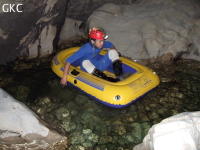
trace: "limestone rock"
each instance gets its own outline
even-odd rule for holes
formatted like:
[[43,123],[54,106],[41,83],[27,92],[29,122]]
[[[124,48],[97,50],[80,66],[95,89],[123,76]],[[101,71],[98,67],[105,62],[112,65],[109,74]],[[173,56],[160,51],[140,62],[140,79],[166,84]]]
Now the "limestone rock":
[[[87,36],[87,27],[98,26],[103,27],[109,35],[109,39],[123,55],[133,59],[149,59],[154,62],[158,58],[163,61],[172,61],[174,56],[175,58],[179,57],[190,58],[199,60],[200,36],[198,33],[200,29],[199,24],[200,26],[199,16],[200,10],[198,9],[200,5],[198,0],[185,0],[181,1],[165,0],[109,0],[105,1],[93,0],[83,0],[71,1],[65,0],[61,1],[55,0],[37,0],[33,2],[31,1],[19,0],[15,1],[11,0],[1,0],[0,7],[2,8],[5,3],[13,5],[21,4],[19,10],[23,12],[17,12],[16,7],[13,7],[16,12],[3,12],[3,9],[0,9],[0,19],[2,20],[0,26],[0,50],[1,56],[0,63],[3,63],[15,60],[16,57],[26,57],[28,58],[44,56],[52,53],[54,49],[58,48],[61,43],[69,39],[72,40],[78,36]],[[87,23],[86,22],[88,17],[92,14]],[[9,5],[6,5],[5,9],[9,8]]]
[[120,4],[127,5],[132,4],[137,0],[108,0],[104,1],[96,0],[77,0],[75,1],[69,1],[68,6],[67,12],[66,15],[67,18],[70,18],[81,21],[86,22],[86,21],[91,14],[98,8],[102,6],[107,3]]
[[85,30],[86,23],[89,16],[100,7],[107,3],[119,4],[123,4],[127,5],[132,4],[137,0],[108,0],[104,1],[94,0],[78,0],[74,1],[70,1],[69,0],[68,5],[65,22],[63,26],[62,27],[61,32],[59,38],[59,43],[58,43],[60,48],[64,48],[66,47],[66,43],[68,43],[74,40],[79,40],[83,39],[88,38],[88,30]]
[[200,111],[196,112],[185,112],[168,118],[150,128],[142,143],[134,147],[133,150],[153,150],[151,149],[160,150],[196,150],[200,149],[199,145],[200,139],[200,128],[199,124],[200,120]]
[[62,148],[60,147],[66,148],[67,146],[67,138],[61,135],[57,132],[54,130],[50,129],[48,124],[41,120],[38,116],[22,103],[16,100],[10,95],[2,89],[0,87],[0,123],[1,121],[0,128],[0,147],[6,149],[36,148],[42,148],[44,149],[50,147],[52,148],[56,146]]
[[[17,57],[25,57],[30,58],[44,56],[52,53],[54,49],[57,45],[62,24],[63,26],[66,11],[67,7],[68,0],[59,1],[57,0],[40,0],[42,1],[37,0],[33,2],[32,1],[16,0],[18,1],[8,0],[2,0],[0,3],[0,17],[1,21],[0,28],[0,50],[1,56],[0,63],[12,61]],[[10,5],[14,8],[10,10]],[[19,11],[16,11],[18,7]],[[8,12],[4,12],[8,9]],[[16,6],[19,5],[19,7]]]
[[79,37],[83,37],[87,38],[87,36],[86,36],[84,31],[82,30],[80,30],[80,28],[82,21],[74,20],[75,19],[66,18],[65,21],[64,25],[62,27],[61,32],[59,38],[59,45],[61,45],[61,44],[66,42],[71,41],[74,39],[77,39]]
[[188,52],[190,58],[195,55],[200,60],[199,54],[200,48],[200,43],[199,41],[200,37],[199,33],[200,29],[199,25],[200,25],[199,17],[197,17],[200,12],[199,5],[200,7],[200,2],[197,0],[184,0],[180,1],[168,0],[149,0],[145,1],[143,0],[139,0],[134,3],[130,5],[124,5],[106,4],[97,9],[102,11],[95,11],[89,18],[87,23],[89,27],[99,26],[104,28],[108,35],[109,35],[109,39],[123,55],[131,57],[133,59],[150,59],[154,60],[157,58],[161,58],[162,61],[171,61],[178,53],[183,52]]
[[[0,63],[3,63],[15,60],[16,57],[23,57],[30,58],[44,56],[52,53],[54,49],[58,48],[59,37],[60,31],[67,17],[66,22],[70,18],[76,20],[76,23],[79,25],[78,28],[84,29],[86,20],[92,12],[99,7],[106,3],[112,2],[116,4],[131,4],[136,0],[109,0],[105,1],[91,0],[79,0],[75,1],[63,0],[33,0],[35,1],[27,0],[0,0],[0,18],[1,22],[0,27],[0,51],[1,55]],[[70,31],[74,34],[77,30],[74,33],[74,26],[71,26],[71,22],[65,26],[71,29]],[[72,34],[67,33],[68,36]],[[12,6],[12,9],[9,7]],[[84,23],[81,22],[84,21]]]

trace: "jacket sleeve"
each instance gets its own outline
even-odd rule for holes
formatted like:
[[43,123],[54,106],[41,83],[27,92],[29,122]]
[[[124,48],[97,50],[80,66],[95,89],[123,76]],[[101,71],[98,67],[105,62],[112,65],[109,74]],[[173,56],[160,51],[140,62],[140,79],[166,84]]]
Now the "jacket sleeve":
[[84,56],[85,52],[84,54],[84,49],[82,46],[80,49],[68,58],[67,57],[66,62],[70,63],[70,64],[74,62],[80,58]]

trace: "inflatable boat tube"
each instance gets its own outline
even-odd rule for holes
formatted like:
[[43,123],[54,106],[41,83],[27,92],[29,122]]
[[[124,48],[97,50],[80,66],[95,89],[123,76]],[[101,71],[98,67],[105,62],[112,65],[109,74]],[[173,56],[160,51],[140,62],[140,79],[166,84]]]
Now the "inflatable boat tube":
[[[68,76],[68,84],[76,88],[92,98],[97,101],[107,106],[115,108],[122,108],[127,106],[135,102],[155,88],[160,82],[158,75],[154,71],[147,67],[130,60],[123,57],[120,57],[123,63],[122,65],[125,78],[124,80],[117,82],[112,82],[102,79],[83,71],[79,69],[80,67],[80,59],[70,65]],[[74,48],[69,48],[61,51],[55,55],[52,61],[51,67],[53,71],[61,78],[63,76],[64,64],[66,59],[78,50],[81,47],[72,47]],[[104,73],[108,76],[116,78],[113,72],[112,65],[111,64]],[[99,57],[100,58],[108,52],[105,50],[101,50]]]

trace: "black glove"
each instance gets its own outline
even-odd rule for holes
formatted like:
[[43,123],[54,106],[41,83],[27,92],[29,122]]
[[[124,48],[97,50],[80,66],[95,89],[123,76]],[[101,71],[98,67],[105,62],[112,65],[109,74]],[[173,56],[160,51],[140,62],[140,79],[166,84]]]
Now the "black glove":
[[118,53],[119,57],[121,57],[121,53],[119,51]]

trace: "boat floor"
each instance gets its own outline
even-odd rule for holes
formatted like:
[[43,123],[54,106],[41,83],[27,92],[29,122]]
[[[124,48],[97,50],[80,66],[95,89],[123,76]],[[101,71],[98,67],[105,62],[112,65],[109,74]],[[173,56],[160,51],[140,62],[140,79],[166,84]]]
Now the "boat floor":
[[[112,77],[115,78],[115,77],[114,73],[112,73],[108,71],[104,71],[104,72],[108,77]],[[125,79],[132,75],[132,73],[128,72],[127,72],[123,74],[123,78]]]
[[[110,77],[115,78],[117,77],[114,75],[115,74],[107,70],[104,71],[105,75],[106,73],[106,76]],[[123,74],[123,78],[125,79],[132,75],[132,73],[131,72],[127,72]],[[79,69],[80,69],[80,66],[75,67]]]

